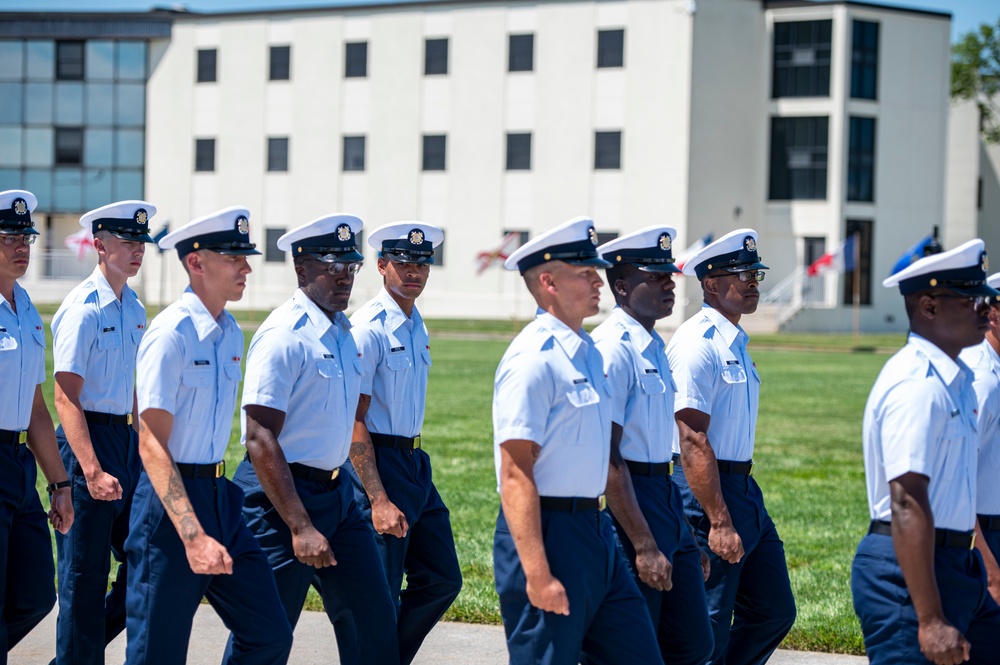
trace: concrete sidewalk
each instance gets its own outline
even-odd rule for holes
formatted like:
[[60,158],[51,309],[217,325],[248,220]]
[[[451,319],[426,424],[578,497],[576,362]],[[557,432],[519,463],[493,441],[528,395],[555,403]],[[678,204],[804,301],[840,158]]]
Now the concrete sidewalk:
[[[507,658],[502,627],[442,622],[430,633],[413,665],[507,665]],[[303,612],[295,632],[295,641],[289,663],[293,665],[336,665],[340,663],[332,629],[325,614],[318,612]],[[202,604],[195,619],[187,662],[191,665],[218,665],[229,633],[210,606]],[[9,654],[9,665],[46,665],[54,655],[56,611],[54,611]],[[859,657],[780,650],[770,660],[771,665],[859,665],[868,661]],[[106,659],[109,664],[124,662],[125,639],[124,634],[109,646]]]

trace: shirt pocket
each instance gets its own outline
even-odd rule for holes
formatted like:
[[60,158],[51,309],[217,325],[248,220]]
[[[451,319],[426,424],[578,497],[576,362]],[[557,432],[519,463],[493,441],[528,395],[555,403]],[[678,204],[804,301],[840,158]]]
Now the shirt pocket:
[[[386,357],[386,366],[394,372],[406,370],[411,368],[412,364],[410,356],[404,352],[399,352],[395,353],[389,353]],[[428,365],[429,363],[429,352],[428,354]]]
[[666,386],[661,377],[657,374],[644,374],[639,376],[639,382],[642,393],[648,397],[664,394],[666,391]]
[[721,377],[724,382],[728,384],[737,384],[746,383],[747,377],[745,370],[741,365],[726,365],[722,370]]
[[187,422],[196,423],[205,423],[215,406],[213,390],[214,376],[214,367],[208,367],[189,368],[182,371],[181,380],[183,394],[180,397],[176,416],[180,416],[183,421],[185,414]]
[[317,381],[319,385],[314,393],[313,403],[315,409],[325,412],[333,411],[337,389],[337,382],[342,379],[343,373],[336,362],[332,359],[321,359],[316,361]]
[[421,357],[425,365],[429,367],[433,364],[432,362],[430,350],[425,348],[421,350]]
[[121,333],[117,331],[110,331],[108,332],[101,332],[97,337],[96,344],[99,351],[99,356],[95,364],[103,371],[103,375],[106,379],[115,380],[123,369],[120,362],[121,355],[122,337]]
[[8,332],[0,332],[0,374],[8,378],[15,376],[20,373],[20,353],[16,353],[19,347],[18,340]]
[[137,328],[130,331],[131,339],[135,347],[139,346],[143,337],[145,330],[141,328]]
[[579,408],[596,405],[600,403],[600,397],[597,391],[588,383],[576,384],[566,392],[567,401],[574,407]]

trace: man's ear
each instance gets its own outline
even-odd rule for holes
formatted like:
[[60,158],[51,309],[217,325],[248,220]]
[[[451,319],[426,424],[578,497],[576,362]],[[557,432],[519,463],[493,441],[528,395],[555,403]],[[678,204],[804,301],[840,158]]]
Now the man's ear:
[[928,294],[922,294],[918,300],[915,315],[928,320],[930,320],[937,318],[937,303],[935,298]]
[[198,274],[200,275],[204,273],[204,267],[202,262],[202,258],[197,251],[192,251],[183,258],[188,268],[188,271],[192,274]]
[[538,276],[538,282],[542,289],[550,293],[555,293],[559,290],[555,284],[554,276],[552,272],[541,272]]
[[621,279],[616,279],[614,285],[614,291],[618,294],[622,296],[628,296],[628,289],[627,291],[625,280]]
[[295,265],[294,268],[295,274],[296,272],[298,286],[300,287],[304,286],[306,282],[303,265]]
[[718,280],[713,277],[705,277],[702,281],[702,287],[705,292],[715,295],[718,295]]

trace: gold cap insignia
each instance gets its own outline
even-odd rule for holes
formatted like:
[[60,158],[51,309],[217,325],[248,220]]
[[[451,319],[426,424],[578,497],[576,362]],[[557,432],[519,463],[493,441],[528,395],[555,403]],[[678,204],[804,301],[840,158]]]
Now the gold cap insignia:
[[419,230],[412,230],[409,235],[409,242],[414,245],[420,245],[424,243],[424,233]]
[[237,218],[236,223],[236,227],[239,233],[244,235],[248,234],[249,230],[249,223],[247,217],[241,215]]
[[25,215],[28,211],[28,207],[26,202],[23,198],[19,198],[14,200],[12,207],[14,211],[17,215]]
[[671,248],[671,239],[669,234],[665,233],[660,236],[659,241],[659,246],[661,250],[665,251],[669,251]]
[[593,227],[589,227],[588,230],[589,239],[595,246],[598,245],[598,237],[596,231]]
[[982,255],[981,259],[982,269],[985,273],[989,271],[988,266],[988,258],[986,253],[984,252]]
[[755,239],[751,236],[747,236],[745,239],[744,244],[746,250],[752,252],[756,252],[756,243]]
[[352,234],[350,228],[347,224],[343,224],[337,227],[337,236],[340,241],[345,242],[351,239]]

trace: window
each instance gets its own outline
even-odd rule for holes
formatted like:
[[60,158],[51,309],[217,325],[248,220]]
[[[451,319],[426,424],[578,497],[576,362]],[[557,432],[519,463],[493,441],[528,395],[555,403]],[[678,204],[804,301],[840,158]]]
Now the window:
[[[857,272],[860,278],[858,282],[859,304],[866,305],[871,305],[871,268],[872,246],[872,232],[873,222],[869,220],[855,220],[847,219],[845,239],[855,233],[859,233],[858,262]],[[854,288],[854,271],[844,273],[844,283],[843,304],[848,305],[853,304]]]
[[280,250],[277,246],[277,242],[280,237],[286,233],[286,229],[282,228],[267,228],[265,231],[265,262],[276,262],[283,263],[286,258],[286,252]]
[[270,172],[284,172],[288,171],[288,137],[273,137],[268,139],[268,149],[267,170]]
[[598,41],[597,68],[607,68],[622,67],[624,63],[624,29],[616,30],[600,30],[598,33]]
[[444,171],[446,168],[446,135],[423,135],[423,150],[422,167],[424,171]]
[[424,75],[444,75],[448,73],[448,38],[439,38],[437,39],[425,39],[425,46]]
[[56,165],[68,165],[79,166],[83,164],[83,129],[78,127],[73,128],[61,127],[55,127],[55,153],[54,157]]
[[811,199],[820,200],[826,199],[827,183],[828,117],[771,117],[771,143],[769,200]]
[[606,231],[602,232],[597,232],[597,236],[598,240],[597,243],[599,246],[612,241],[619,237],[619,233],[615,231]]
[[527,71],[533,71],[533,54],[534,34],[527,34],[525,35],[509,35],[508,72]]
[[365,171],[365,136],[343,136],[343,158],[342,171]]
[[195,139],[195,171],[200,172],[211,172],[215,171],[215,139]]
[[217,82],[217,49],[199,49],[197,52],[197,82]]
[[852,41],[851,84],[850,97],[858,99],[866,99],[875,100],[877,96],[877,79],[879,24],[874,22],[854,20],[852,24]]
[[876,127],[874,118],[858,117],[851,116],[849,120],[849,143],[847,201],[874,202],[875,141]]
[[345,77],[367,77],[367,42],[345,43]]
[[501,234],[501,238],[505,238],[508,234],[513,233],[518,234],[519,241],[517,246],[513,248],[504,248],[512,251],[528,242],[530,235],[529,231],[520,229],[504,229]]
[[595,133],[595,142],[594,169],[610,169],[612,170],[621,168],[621,131],[599,131]]
[[508,133],[506,144],[506,170],[531,170],[531,133]]
[[84,80],[84,41],[57,41],[56,46],[56,80]]
[[269,80],[290,80],[290,46],[270,46]]
[[774,42],[772,94],[773,98],[788,97],[829,97],[832,20],[821,21],[781,22],[774,23]]

